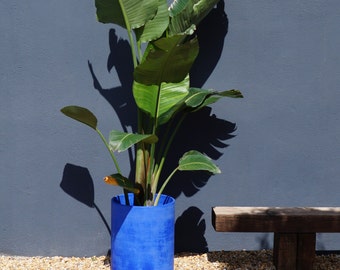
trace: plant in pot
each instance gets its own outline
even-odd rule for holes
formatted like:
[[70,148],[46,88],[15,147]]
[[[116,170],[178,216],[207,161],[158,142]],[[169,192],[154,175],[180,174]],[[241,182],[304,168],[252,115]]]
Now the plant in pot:
[[[134,68],[132,91],[136,107],[138,127],[134,134],[112,129],[107,140],[97,126],[97,119],[93,113],[86,108],[72,105],[61,109],[62,113],[94,129],[103,141],[114,163],[115,172],[103,178],[106,183],[123,187],[124,194],[112,198],[111,237],[111,269],[173,269],[174,245],[174,199],[162,194],[165,187],[175,173],[179,171],[205,170],[213,174],[221,172],[209,157],[195,150],[184,153],[182,157],[169,175],[163,177],[162,170],[176,133],[187,115],[194,113],[224,97],[241,98],[242,94],[237,90],[216,91],[191,87],[189,72],[199,52],[199,46],[195,31],[198,24],[215,6],[220,0],[176,0],[169,6],[166,0],[95,0],[97,18],[99,22],[116,24],[127,30]],[[135,179],[130,179],[123,174],[116,158],[116,153],[127,150],[132,147],[135,149]]]

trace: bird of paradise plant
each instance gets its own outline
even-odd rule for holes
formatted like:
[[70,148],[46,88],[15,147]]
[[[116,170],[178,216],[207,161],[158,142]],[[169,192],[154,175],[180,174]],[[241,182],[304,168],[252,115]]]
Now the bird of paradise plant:
[[[160,184],[161,173],[172,142],[185,117],[190,113],[194,113],[224,97],[242,98],[241,91],[235,90],[217,91],[190,87],[190,78],[189,73],[192,65],[199,52],[199,46],[195,31],[198,24],[214,7],[220,0],[174,0],[169,7],[166,0],[95,0],[96,12],[98,21],[102,23],[113,23],[126,29],[128,35],[134,67],[132,92],[137,108],[138,129],[136,133],[131,133],[115,130],[111,131],[108,141],[97,127],[97,119],[93,113],[85,108],[77,106],[68,106],[60,109],[65,115],[85,124],[95,130],[99,135],[110,154],[117,172],[104,178],[106,183],[120,186],[124,189],[125,199],[128,206],[128,192],[134,192],[134,205],[157,205],[160,195],[171,178],[177,171],[196,170],[204,170],[214,174],[221,172],[209,157],[195,150],[187,151],[182,157],[170,175]],[[135,158],[136,166],[135,179],[129,179],[122,174],[116,156],[116,152],[124,151],[135,145]],[[160,136],[160,128],[166,131]]]

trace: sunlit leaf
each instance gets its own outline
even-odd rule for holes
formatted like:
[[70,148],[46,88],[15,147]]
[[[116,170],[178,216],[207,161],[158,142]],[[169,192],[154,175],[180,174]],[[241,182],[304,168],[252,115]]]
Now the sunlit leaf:
[[89,110],[85,108],[78,106],[67,106],[61,109],[61,111],[62,113],[71,118],[89,126],[94,129],[96,129],[97,125],[97,119],[93,113]]
[[212,91],[198,88],[190,88],[189,90],[189,94],[186,98],[185,102],[187,106],[192,107],[197,107],[201,105],[208,96],[212,94]]
[[184,43],[180,43],[183,37],[179,36],[174,36],[172,37],[167,37],[161,38],[154,42],[150,46],[146,57],[141,64],[136,67],[134,74],[134,80],[139,83],[146,85],[159,85],[164,82],[171,83],[181,82],[187,76],[194,61],[198,54],[198,42],[196,38]]
[[164,33],[168,26],[169,22],[169,15],[167,1],[165,0],[159,0],[159,4],[157,12],[154,18],[153,18],[145,23],[145,25],[137,29],[135,29],[135,31],[137,38],[140,42],[148,42],[152,40],[154,40],[160,37]]
[[210,158],[195,150],[191,150],[193,151],[186,152],[180,160],[178,169],[182,171],[190,171],[203,170],[208,171],[214,174],[221,173],[220,169],[214,164]]
[[238,90],[226,90],[228,91],[216,92],[206,98],[199,108],[203,108],[203,107],[207,106],[216,102],[221,98],[223,97],[236,98],[243,98],[243,97],[242,93]]
[[142,141],[148,143],[154,143],[158,140],[157,136],[153,135],[136,134],[123,132],[121,131],[113,130],[110,132],[109,141],[109,145],[112,151],[116,151],[121,152],[126,150],[135,144]]
[[240,91],[238,90],[230,90],[218,92],[219,91],[201,89],[199,88],[191,88],[190,87],[188,96],[186,98],[185,102],[187,106],[198,109],[198,108],[202,108],[209,105],[214,103],[223,97],[237,98],[241,98],[243,97]]
[[150,86],[141,84],[135,81],[133,87],[133,92],[135,100],[139,108],[148,113],[154,118],[158,118],[159,123],[160,125],[168,121],[176,110],[183,102],[188,93],[189,83],[189,75],[181,82],[177,83],[162,83],[160,87],[153,85]]
[[[97,9],[97,17],[99,22],[106,23],[112,23],[117,24],[125,28],[133,29],[141,27],[148,21],[154,17],[158,9],[158,0],[95,0],[95,5]],[[126,15],[127,23],[129,27],[128,28],[126,24],[124,18],[124,12]],[[119,2],[123,5],[121,7]]]
[[233,98],[243,98],[243,97],[242,93],[238,90],[232,89],[233,90],[228,90],[220,92],[219,93],[221,96]]
[[169,9],[171,18],[169,28],[169,35],[175,35],[183,33],[187,33],[190,28],[190,33],[199,23],[213,8],[220,0],[174,0],[172,4]]

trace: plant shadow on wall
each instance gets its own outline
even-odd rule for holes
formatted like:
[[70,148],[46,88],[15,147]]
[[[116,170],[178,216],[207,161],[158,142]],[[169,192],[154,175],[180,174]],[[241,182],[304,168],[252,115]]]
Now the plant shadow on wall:
[[[91,176],[88,169],[83,167],[78,166],[71,164],[66,164],[64,168],[62,182],[61,180],[60,186],[63,191],[78,201],[86,205],[91,208],[95,208],[104,224],[109,234],[111,234],[110,228],[106,220],[98,206],[95,203],[95,199],[94,184]],[[80,185],[83,188],[79,188]]]
[[[230,122],[218,118],[211,114],[211,109],[207,107],[198,112],[187,117],[175,139],[167,160],[169,166],[165,165],[162,175],[169,175],[171,165],[176,164],[179,158],[188,150],[195,149],[205,154],[216,161],[223,153],[218,150],[229,146],[224,142],[233,137],[236,125]],[[107,69],[110,73],[114,68],[122,86],[107,89],[103,88],[96,75],[94,67],[89,60],[88,65],[94,84],[94,88],[109,102],[118,117],[123,130],[127,132],[131,130],[137,132],[136,105],[131,91],[133,80],[133,63],[131,55],[129,42],[118,37],[115,30],[111,29],[109,33],[109,41],[110,51],[107,63]],[[199,88],[203,86],[218,62],[224,46],[224,40],[228,31],[228,20],[224,8],[224,1],[220,1],[217,5],[198,27],[197,34],[200,50],[190,73],[191,86]],[[204,236],[206,227],[205,221],[202,217],[204,213],[197,207],[191,206],[177,219],[175,227],[176,233],[175,252],[189,251],[196,252],[204,252],[208,250],[207,242]],[[165,189],[165,193],[176,198],[182,193],[188,197],[192,196],[208,183],[211,173],[183,172],[174,176]],[[107,223],[98,208],[94,203],[93,181],[91,189],[80,191],[75,190],[84,173],[84,168],[68,164],[64,170],[64,175],[61,186],[64,191],[76,199],[91,207],[96,208],[107,228]],[[129,178],[134,179],[135,166],[134,154],[130,148],[129,155],[131,167]],[[87,177],[87,181],[92,182],[91,178]]]

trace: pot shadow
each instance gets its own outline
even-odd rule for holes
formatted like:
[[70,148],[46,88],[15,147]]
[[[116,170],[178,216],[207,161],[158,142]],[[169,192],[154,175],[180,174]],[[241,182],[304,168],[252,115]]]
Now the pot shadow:
[[111,235],[111,231],[109,226],[99,207],[95,204],[94,195],[94,187],[93,180],[87,168],[82,167],[67,163],[64,168],[62,180],[60,184],[60,187],[62,190],[73,198],[91,208],[95,208],[104,224],[109,234]]
[[206,228],[205,220],[200,218],[203,216],[203,212],[197,207],[192,206],[185,210],[177,219],[175,225],[175,253],[185,252],[204,253],[208,252],[208,245],[206,240],[204,236]]

